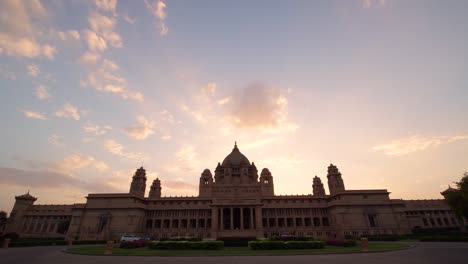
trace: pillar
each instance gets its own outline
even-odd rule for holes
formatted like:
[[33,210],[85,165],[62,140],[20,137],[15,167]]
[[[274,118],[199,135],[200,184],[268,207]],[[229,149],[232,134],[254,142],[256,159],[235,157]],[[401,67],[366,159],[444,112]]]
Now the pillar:
[[264,236],[263,232],[262,219],[261,207],[257,206],[259,207],[255,207],[256,224],[257,236],[259,238],[263,238]]
[[[212,239],[216,239],[217,238],[217,234],[216,233],[218,229],[218,208],[212,208],[211,213],[211,237]],[[205,223],[205,226],[207,226],[207,220]]]
[[249,217],[250,223],[250,229],[254,229],[254,225],[253,212],[253,208],[250,208],[250,213]]
[[241,218],[240,225],[240,229],[243,230],[244,228],[243,213],[243,209],[245,209],[241,207],[240,210],[240,220]]
[[222,208],[220,208],[221,212],[221,228],[219,229],[224,230],[224,209]]
[[235,229],[233,227],[233,211],[234,211],[232,207],[230,209],[230,230],[231,230]]

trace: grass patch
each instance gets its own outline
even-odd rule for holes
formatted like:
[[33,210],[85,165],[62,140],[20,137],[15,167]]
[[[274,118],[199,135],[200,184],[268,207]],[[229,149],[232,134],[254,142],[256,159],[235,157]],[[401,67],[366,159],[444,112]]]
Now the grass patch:
[[[126,249],[115,247],[113,250],[113,255],[143,255],[166,256],[222,256],[245,255],[289,255],[308,254],[331,253],[340,253],[361,252],[363,248],[359,245],[354,247],[339,247],[326,245],[323,249],[307,249],[271,250],[252,250],[247,247],[234,247],[230,248],[228,247],[221,250],[157,250],[144,248]],[[68,249],[67,251],[72,253],[91,254],[104,254],[105,250],[105,246],[86,246],[84,247],[77,247]],[[399,249],[408,247],[408,245],[399,243],[369,243],[369,251]]]

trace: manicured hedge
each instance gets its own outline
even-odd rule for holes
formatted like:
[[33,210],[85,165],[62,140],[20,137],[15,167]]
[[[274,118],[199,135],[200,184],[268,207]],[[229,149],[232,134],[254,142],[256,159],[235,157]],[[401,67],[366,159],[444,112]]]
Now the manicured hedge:
[[224,248],[224,241],[157,241],[148,243],[148,249],[169,250],[216,250]]
[[[29,239],[19,239],[15,241],[11,241],[9,244],[9,247],[22,247],[43,246],[65,245],[69,244],[68,243],[68,241],[61,239],[63,240],[56,240],[44,239],[46,240],[39,239],[35,240]],[[104,240],[75,240],[74,242],[73,240],[73,245],[77,245],[96,244],[104,244],[107,242]]]
[[161,238],[160,241],[202,241],[202,239],[198,237],[174,237],[170,238]]
[[344,247],[353,247],[357,245],[356,241],[354,240],[329,240],[325,242],[327,243],[325,244],[330,245]]
[[316,241],[314,237],[308,236],[303,236],[299,237],[291,236],[282,237],[278,236],[276,236],[268,238],[269,241]]
[[323,248],[326,244],[322,241],[286,241],[288,242],[280,241],[250,241],[248,244],[251,249],[254,250],[266,250],[289,249],[316,249]]
[[396,241],[404,239],[405,237],[398,235],[380,235],[376,236],[367,236],[369,242],[370,241]]

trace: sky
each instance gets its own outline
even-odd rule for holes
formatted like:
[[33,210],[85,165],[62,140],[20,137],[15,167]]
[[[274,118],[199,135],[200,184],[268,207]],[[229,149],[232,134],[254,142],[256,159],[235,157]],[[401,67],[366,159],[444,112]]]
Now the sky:
[[311,194],[312,178],[317,174],[326,185],[327,166],[332,162],[341,170],[346,189],[388,189],[392,199],[440,199],[442,191],[468,171],[468,28],[468,1],[407,1],[385,0],[323,1],[195,1],[161,0],[127,1],[112,0],[78,1],[2,0],[0,4],[0,147],[0,210],[11,211],[15,196],[28,192],[37,197],[39,204],[59,204],[82,203],[88,193],[128,192],[133,172],[142,165],[147,171],[147,191],[155,177],[161,179],[163,196],[197,195],[200,174],[206,167],[212,171],[231,151],[236,140],[241,152],[260,169],[267,167],[272,172],[276,194]]

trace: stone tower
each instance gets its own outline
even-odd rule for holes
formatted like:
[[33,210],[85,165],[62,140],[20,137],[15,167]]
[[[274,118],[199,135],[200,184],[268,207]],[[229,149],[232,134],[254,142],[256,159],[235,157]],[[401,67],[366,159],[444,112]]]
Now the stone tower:
[[157,199],[161,197],[161,183],[159,179],[157,177],[153,182],[151,187],[150,188],[149,195],[149,199]]
[[5,233],[19,233],[21,226],[20,226],[23,221],[24,216],[33,205],[37,198],[30,195],[29,191],[23,195],[15,196],[15,203],[6,224]]
[[345,189],[343,181],[341,174],[336,166],[332,164],[328,167],[328,175],[327,173],[329,192],[330,190],[330,195],[346,191],[345,190]]
[[261,192],[263,196],[274,196],[274,189],[273,178],[270,171],[269,172],[268,168],[264,168],[261,173],[260,176],[260,178]]
[[213,178],[211,173],[209,169],[205,169],[202,173],[200,178],[199,189],[199,196],[202,197],[210,197],[213,183]]
[[130,190],[130,194],[134,194],[139,196],[144,197],[146,188],[146,180],[147,180],[146,176],[146,172],[144,168],[140,167],[141,168],[137,169],[132,179]]
[[326,195],[325,191],[324,186],[321,180],[318,176],[315,176],[313,179],[313,186],[312,184],[313,192],[313,196],[324,196]]

